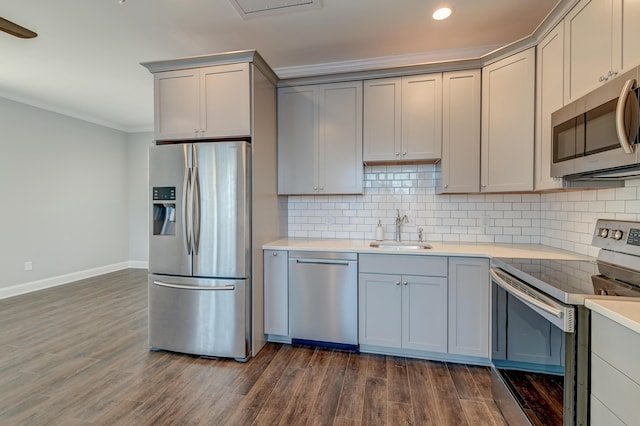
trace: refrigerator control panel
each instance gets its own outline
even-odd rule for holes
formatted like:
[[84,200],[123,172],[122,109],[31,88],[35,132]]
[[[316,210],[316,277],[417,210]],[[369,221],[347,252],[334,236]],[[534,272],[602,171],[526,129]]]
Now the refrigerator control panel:
[[175,187],[153,187],[153,200],[155,201],[176,200],[176,192]]

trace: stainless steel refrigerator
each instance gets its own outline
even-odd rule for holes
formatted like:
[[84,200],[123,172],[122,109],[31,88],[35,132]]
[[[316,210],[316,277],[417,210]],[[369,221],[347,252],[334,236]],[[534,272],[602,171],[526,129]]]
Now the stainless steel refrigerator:
[[149,153],[150,215],[149,292],[149,344],[151,348],[200,355],[233,358],[244,361],[250,354],[251,316],[251,228],[250,213],[251,207],[250,144],[243,141],[168,144],[152,146]]

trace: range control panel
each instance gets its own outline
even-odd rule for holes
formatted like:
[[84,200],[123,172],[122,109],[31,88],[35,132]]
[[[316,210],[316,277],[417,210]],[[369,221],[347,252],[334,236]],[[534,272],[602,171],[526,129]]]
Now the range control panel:
[[598,247],[614,251],[632,254],[640,256],[640,222],[624,221],[599,219],[596,224],[592,241],[592,245]]

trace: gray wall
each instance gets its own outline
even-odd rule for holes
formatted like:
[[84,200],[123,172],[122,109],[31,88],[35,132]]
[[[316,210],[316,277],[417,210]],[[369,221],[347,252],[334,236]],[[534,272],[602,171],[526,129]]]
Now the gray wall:
[[129,259],[132,267],[146,268],[148,264],[148,255],[149,251],[148,224],[149,213],[148,202],[149,197],[148,190],[148,155],[149,147],[153,141],[153,131],[143,133],[132,133],[127,135],[128,149],[127,163],[128,167],[129,197]]
[[[129,225],[132,214],[129,209],[128,137],[125,133],[5,99],[0,98],[0,193],[2,197],[0,212],[0,289],[17,285],[120,264],[129,260]],[[33,270],[25,272],[24,261],[33,261]]]

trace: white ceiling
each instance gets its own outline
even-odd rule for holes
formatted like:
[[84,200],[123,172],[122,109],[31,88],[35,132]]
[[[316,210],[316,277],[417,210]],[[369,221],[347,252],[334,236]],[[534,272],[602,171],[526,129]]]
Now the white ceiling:
[[[282,75],[303,66],[350,61],[353,66],[371,64],[370,58],[384,59],[386,64],[405,64],[409,60],[419,62],[429,59],[483,54],[531,34],[559,0],[320,0],[321,7],[280,14],[243,18],[228,0],[127,0],[121,4],[116,0],[22,0],[2,2],[0,16],[39,33],[36,39],[24,40],[0,32],[0,96],[45,108],[125,131],[151,130],[153,119],[152,75],[139,63],[235,50],[257,49],[267,62]],[[450,19],[438,22],[431,19],[431,12],[445,3],[455,11]]]

